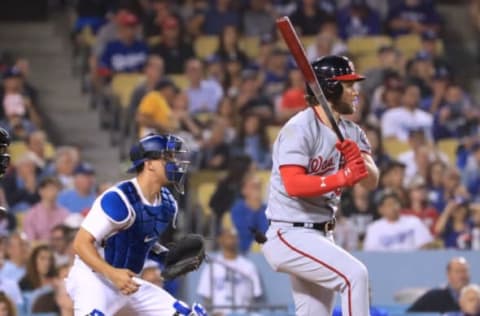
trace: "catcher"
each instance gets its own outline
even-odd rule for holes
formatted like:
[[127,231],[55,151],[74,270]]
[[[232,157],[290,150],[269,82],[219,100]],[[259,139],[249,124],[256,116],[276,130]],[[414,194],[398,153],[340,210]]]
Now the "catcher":
[[[192,308],[173,297],[162,289],[137,277],[141,271],[147,257],[156,261],[165,263],[164,278],[173,278],[198,268],[204,257],[203,239],[197,235],[190,235],[180,241],[170,250],[161,245],[158,241],[160,235],[171,222],[174,226],[177,213],[177,203],[165,185],[172,183],[179,192],[183,193],[183,184],[189,162],[181,157],[185,153],[183,140],[173,135],[156,135],[152,134],[145,137],[132,147],[130,154],[132,165],[128,172],[136,172],[136,177],[113,186],[97,198],[74,240],[75,262],[66,280],[66,288],[74,303],[74,312],[76,316],[95,315],[132,315],[153,316],[206,315],[205,310],[198,304],[194,304]],[[103,256],[97,250],[97,246],[103,246]]]

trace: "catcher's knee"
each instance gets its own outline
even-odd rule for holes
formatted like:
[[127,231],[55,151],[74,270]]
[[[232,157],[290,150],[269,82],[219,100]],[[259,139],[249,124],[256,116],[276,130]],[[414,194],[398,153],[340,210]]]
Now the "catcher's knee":
[[173,306],[175,310],[175,313],[171,316],[208,316],[208,315],[205,309],[200,304],[196,303],[191,307],[190,307],[185,303],[181,301],[178,300],[174,302]]

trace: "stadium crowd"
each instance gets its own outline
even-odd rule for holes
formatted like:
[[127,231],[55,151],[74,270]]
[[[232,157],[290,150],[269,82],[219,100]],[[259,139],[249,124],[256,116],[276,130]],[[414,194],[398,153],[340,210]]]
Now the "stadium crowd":
[[[371,193],[359,186],[344,191],[337,218],[336,239],[346,250],[389,251],[448,248],[480,250],[480,152],[479,107],[458,80],[462,74],[453,72],[444,53],[443,41],[444,21],[431,0],[305,0],[299,1],[277,0],[191,0],[179,1],[157,0],[82,0],[75,3],[75,20],[72,24],[72,41],[83,64],[84,89],[90,94],[93,103],[107,119],[103,127],[118,132],[121,141],[134,140],[151,132],[174,133],[185,139],[191,151],[192,169],[189,188],[183,206],[214,221],[212,233],[219,236],[218,245],[225,260],[232,260],[251,274],[252,268],[241,256],[257,248],[250,228],[265,231],[268,225],[265,215],[271,147],[280,126],[296,113],[306,108],[304,80],[274,28],[276,17],[288,15],[304,42],[309,60],[330,54],[348,55],[368,79],[359,86],[360,94],[356,113],[347,118],[361,125],[372,147],[372,155],[381,170],[380,187]],[[84,161],[78,148],[70,146],[53,147],[44,129],[37,92],[29,81],[29,60],[6,51],[1,56],[0,125],[11,134],[11,169],[1,181],[0,202],[9,210],[0,214],[0,289],[7,295],[0,295],[0,308],[10,310],[4,315],[14,315],[14,305],[25,311],[71,313],[72,307],[61,281],[66,274],[73,255],[71,247],[72,237],[93,201],[110,184],[95,182],[95,168]],[[161,285],[158,265],[147,265],[143,276]],[[479,25],[478,1],[472,1],[472,23]],[[206,275],[198,293],[211,300]],[[135,75],[134,79],[118,86],[121,76]],[[206,197],[199,188],[207,182],[211,184]],[[128,92],[126,98],[119,96],[118,87]],[[261,295],[261,288],[255,287],[254,297]],[[468,287],[469,291],[479,294],[476,287]],[[118,115],[118,97],[123,115]],[[202,178],[214,174],[214,180]]]

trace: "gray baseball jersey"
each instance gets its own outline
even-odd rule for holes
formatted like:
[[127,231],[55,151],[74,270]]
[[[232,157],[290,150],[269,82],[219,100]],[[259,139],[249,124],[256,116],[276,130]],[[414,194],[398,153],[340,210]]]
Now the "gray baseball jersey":
[[[292,197],[287,194],[281,177],[279,167],[285,165],[298,165],[306,168],[308,174],[323,176],[334,174],[339,170],[341,162],[341,155],[335,146],[338,140],[336,134],[329,128],[321,122],[312,108],[308,108],[294,115],[282,128],[274,143],[272,156],[273,164],[271,175],[268,205],[266,212],[268,218],[272,220],[291,222],[322,222],[330,220],[334,216],[340,201],[341,189],[314,197],[302,198]],[[354,140],[362,152],[370,153],[371,149],[365,134],[358,125],[350,121],[342,119],[339,123],[339,127],[345,138]]]

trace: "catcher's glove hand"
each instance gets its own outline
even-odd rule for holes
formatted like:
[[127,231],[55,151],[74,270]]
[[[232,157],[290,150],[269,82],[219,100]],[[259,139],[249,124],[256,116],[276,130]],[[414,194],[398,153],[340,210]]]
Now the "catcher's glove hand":
[[162,271],[162,277],[167,280],[172,279],[198,269],[205,258],[205,250],[203,237],[197,234],[189,234],[174,244],[170,249],[166,255],[164,268]]

